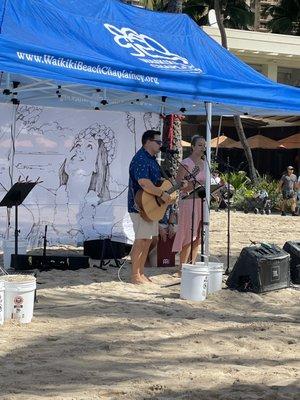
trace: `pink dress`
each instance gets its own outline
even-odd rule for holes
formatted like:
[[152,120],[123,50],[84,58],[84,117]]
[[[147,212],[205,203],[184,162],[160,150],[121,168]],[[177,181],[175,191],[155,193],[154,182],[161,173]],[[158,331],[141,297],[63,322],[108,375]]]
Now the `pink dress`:
[[[191,231],[192,219],[193,199],[189,199],[183,200],[182,197],[188,194],[185,192],[181,192],[180,195],[178,207],[178,223],[177,230],[174,241],[172,249],[173,252],[180,252],[184,246],[191,243]],[[201,199],[196,198],[194,208],[194,222],[193,237],[193,241],[200,237],[202,215],[201,208]],[[192,159],[186,157],[182,162],[187,168],[191,173],[194,167],[195,169],[195,164]],[[205,169],[202,164],[202,168],[196,176],[197,181],[203,184],[205,180]]]

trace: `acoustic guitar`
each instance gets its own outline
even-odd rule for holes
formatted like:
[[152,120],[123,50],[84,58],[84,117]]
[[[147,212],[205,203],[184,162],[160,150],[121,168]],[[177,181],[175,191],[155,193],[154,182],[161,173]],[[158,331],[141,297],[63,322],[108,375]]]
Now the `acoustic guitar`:
[[[135,202],[138,207],[140,215],[144,220],[148,222],[157,221],[161,220],[164,216],[166,211],[169,204],[163,202],[161,198],[148,193],[141,189],[136,193],[135,198]],[[179,183],[174,185],[168,180],[164,180],[160,186],[163,191],[167,193],[171,196],[172,202],[176,201],[177,194],[175,192],[180,189],[183,183]]]

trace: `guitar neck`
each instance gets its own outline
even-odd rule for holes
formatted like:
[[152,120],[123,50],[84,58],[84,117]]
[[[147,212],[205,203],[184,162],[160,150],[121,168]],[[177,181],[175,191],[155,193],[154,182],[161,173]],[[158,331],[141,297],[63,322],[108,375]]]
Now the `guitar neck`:
[[177,183],[168,190],[166,192],[170,195],[174,192],[181,188],[182,184],[183,183]]

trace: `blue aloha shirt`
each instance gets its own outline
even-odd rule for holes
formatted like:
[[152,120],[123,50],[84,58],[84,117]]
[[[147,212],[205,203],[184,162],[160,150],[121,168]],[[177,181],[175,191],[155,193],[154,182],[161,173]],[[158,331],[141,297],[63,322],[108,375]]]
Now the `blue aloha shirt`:
[[142,188],[138,183],[138,179],[150,179],[155,186],[160,182],[162,177],[160,167],[157,161],[155,156],[153,156],[147,151],[142,147],[135,155],[132,160],[129,167],[129,176],[128,199],[128,213],[138,213],[135,203],[134,199],[136,192]]

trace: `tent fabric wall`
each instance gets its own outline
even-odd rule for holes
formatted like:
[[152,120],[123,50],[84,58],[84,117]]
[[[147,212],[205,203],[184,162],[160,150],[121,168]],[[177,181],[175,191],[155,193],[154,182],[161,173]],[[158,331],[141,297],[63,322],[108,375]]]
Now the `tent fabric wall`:
[[[11,130],[11,116],[12,106],[1,104],[0,110],[0,193],[2,198],[7,188],[20,177],[35,181],[40,177],[43,182],[35,187],[19,209],[20,228],[22,237],[26,237],[32,247],[41,246],[45,225],[48,226],[48,244],[76,244],[89,239],[97,239],[102,236],[112,236],[116,240],[132,242],[133,232],[127,209],[128,168],[132,156],[141,145],[141,135],[147,129],[159,129],[160,121],[157,114],[111,112],[99,113],[93,111],[79,110],[75,113],[71,110],[20,105],[16,111],[16,130],[13,136]],[[3,206],[0,210],[0,237],[7,237],[5,232],[7,213]]]
[[[213,114],[254,114],[259,115],[274,112],[278,114],[300,114],[300,90],[273,82],[251,68],[218,44],[198,27],[187,15],[159,13],[130,6],[116,0],[92,0],[85,2],[78,0],[0,0],[0,70],[14,74],[14,80],[23,81],[22,75],[54,81],[61,84],[65,82],[80,84],[89,87],[148,95],[139,100],[138,106],[134,97],[125,103],[127,107],[136,106],[143,110],[158,112],[159,107],[166,106],[169,112],[184,112],[192,114],[205,114],[204,101],[213,103]],[[58,100],[53,87],[48,99],[53,107]],[[1,101],[10,101],[9,97],[1,96]]]

